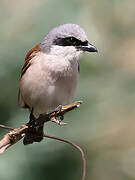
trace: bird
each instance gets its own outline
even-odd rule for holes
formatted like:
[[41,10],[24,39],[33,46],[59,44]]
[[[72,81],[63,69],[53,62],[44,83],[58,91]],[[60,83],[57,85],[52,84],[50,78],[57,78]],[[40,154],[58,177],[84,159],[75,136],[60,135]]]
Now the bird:
[[[84,52],[98,52],[97,48],[89,42],[86,34],[84,30],[79,25],[75,24],[63,24],[54,28],[44,37],[43,41],[30,50],[26,55],[24,65],[21,72],[19,87],[18,99],[18,103],[19,107],[24,109],[27,108],[30,110],[30,121],[36,121],[40,115],[46,114],[50,112],[67,103],[71,102],[76,90],[78,79],[78,75],[80,67],[78,59],[79,60],[80,56],[84,54]],[[43,138],[43,125],[36,128],[33,132],[36,136],[31,140],[26,133],[24,139],[24,145],[30,144],[34,142],[40,142]]]

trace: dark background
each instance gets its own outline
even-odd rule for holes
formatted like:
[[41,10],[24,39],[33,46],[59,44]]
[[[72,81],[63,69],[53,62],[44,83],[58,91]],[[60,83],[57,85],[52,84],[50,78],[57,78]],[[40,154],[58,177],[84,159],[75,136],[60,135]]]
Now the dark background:
[[[74,100],[83,100],[84,102],[79,109],[67,114],[64,121],[69,123],[64,127],[60,127],[52,123],[45,124],[45,132],[49,134],[67,138],[77,143],[85,150],[87,161],[87,180],[131,180],[135,179],[135,84],[135,0],[78,0],[16,0],[1,0],[0,3],[0,124],[11,125],[9,126],[18,127],[28,121],[28,111],[19,109],[17,105],[17,97],[19,82],[20,71],[23,64],[25,55],[29,49],[40,42],[49,31],[52,28],[60,24],[67,23],[74,23],[78,24],[84,28],[88,36],[90,42],[98,48],[99,53],[87,54],[80,59],[81,70],[78,89]],[[22,180],[26,179],[31,180],[55,180],[77,180],[81,179],[81,170],[82,166],[80,156],[72,147],[63,143],[52,140],[45,139],[41,143],[25,146],[20,142],[13,146],[4,154],[0,156],[0,180]],[[6,130],[0,129],[1,138],[6,132]]]

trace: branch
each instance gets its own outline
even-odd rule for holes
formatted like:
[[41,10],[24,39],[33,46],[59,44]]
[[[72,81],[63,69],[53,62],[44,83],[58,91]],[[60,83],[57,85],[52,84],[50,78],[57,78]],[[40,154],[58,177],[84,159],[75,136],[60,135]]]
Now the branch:
[[23,125],[22,127],[16,129],[11,127],[7,127],[2,125],[0,125],[0,128],[9,129],[13,131],[8,132],[10,133],[5,134],[1,141],[0,142],[0,154],[4,153],[6,150],[8,148],[14,144],[16,143],[23,138],[25,134],[28,130],[28,126],[27,125]]
[[[28,124],[24,125],[23,125],[19,128],[13,128],[8,126],[0,125],[0,128],[7,129],[7,130],[11,130],[10,132],[4,135],[4,136],[0,142],[0,154],[3,154],[6,150],[8,148],[16,143],[22,139],[25,135],[28,132],[29,128]],[[74,109],[79,107],[82,102],[80,100],[69,105],[63,106],[62,107],[61,111],[55,111],[45,115],[40,115],[40,117],[38,119],[37,124],[40,125],[45,123],[49,121],[54,121],[57,117],[61,117],[68,112]],[[53,139],[67,143],[71,145],[77,149],[81,154],[81,156],[83,163],[83,173],[82,180],[85,180],[86,176],[86,162],[84,153],[82,149],[77,145],[71,141],[70,141],[66,139],[54,136],[49,136],[51,135],[44,134],[44,138],[45,137],[52,139]]]
[[[10,147],[11,146],[16,143],[23,138],[28,131],[29,129],[28,124],[24,125],[23,125],[19,128],[14,128],[2,125],[0,125],[0,128],[2,128],[6,129],[11,130],[9,133],[5,134],[3,138],[2,139],[1,141],[0,139],[0,154],[4,153],[6,149]],[[44,115],[40,115],[40,118],[39,116],[37,123],[40,124],[38,125],[43,124],[49,121],[54,121],[54,119],[58,118],[56,117],[60,117],[62,116],[68,112],[78,107],[79,107],[82,102],[83,101],[79,101],[75,102],[69,105],[62,106],[62,107],[61,111],[52,112],[48,114]]]

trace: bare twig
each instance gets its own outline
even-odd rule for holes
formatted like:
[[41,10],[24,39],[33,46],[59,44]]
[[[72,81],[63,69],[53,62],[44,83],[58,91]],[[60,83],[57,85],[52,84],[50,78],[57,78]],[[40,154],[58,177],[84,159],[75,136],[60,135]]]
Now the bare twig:
[[[29,127],[28,125],[23,125],[19,128],[13,128],[8,126],[0,125],[0,129],[1,128],[9,130],[12,130],[9,133],[5,134],[1,141],[0,139],[0,154],[4,153],[6,150],[8,148],[19,141],[20,140],[28,133]],[[36,122],[40,125],[44,125],[43,124],[49,121],[52,121],[58,117],[61,117],[66,113],[78,107],[79,107],[82,102],[81,101],[77,101],[77,102],[70,104],[71,105],[62,106],[62,108],[60,112],[53,112],[46,115],[43,115],[38,118],[38,122]],[[86,162],[83,150],[77,145],[71,141],[70,141],[66,139],[54,136],[49,136],[51,135],[44,134],[44,138],[45,137],[61,141],[69,144],[76,148],[81,154],[81,156],[83,163],[83,173],[82,180],[85,180],[86,176]]]
[[0,123],[0,128],[6,129],[9,130],[14,130],[14,128],[8,126],[2,125]]
[[71,145],[77,149],[81,154],[81,156],[83,163],[83,173],[82,180],[85,180],[86,176],[86,161],[84,152],[81,147],[76,144],[73,142],[64,138],[62,138],[58,137],[45,134],[44,133],[44,137],[46,137],[52,139],[53,139],[67,143]]
[[[6,134],[4,136],[0,142],[0,154],[4,153],[6,150],[8,148],[14,144],[16,143],[23,138],[25,133],[27,133],[28,129],[28,126],[26,125],[21,126],[23,127],[18,128],[14,129],[16,128],[10,128],[10,130],[13,129],[13,130]],[[8,128],[5,128],[5,126],[2,127],[1,125],[0,127],[6,129]]]

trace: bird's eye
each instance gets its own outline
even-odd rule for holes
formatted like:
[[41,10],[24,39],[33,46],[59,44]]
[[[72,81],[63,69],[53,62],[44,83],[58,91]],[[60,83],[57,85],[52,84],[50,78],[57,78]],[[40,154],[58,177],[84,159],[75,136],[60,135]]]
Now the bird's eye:
[[72,37],[68,37],[67,39],[66,37],[66,41],[71,45],[76,45],[77,41],[76,38]]

